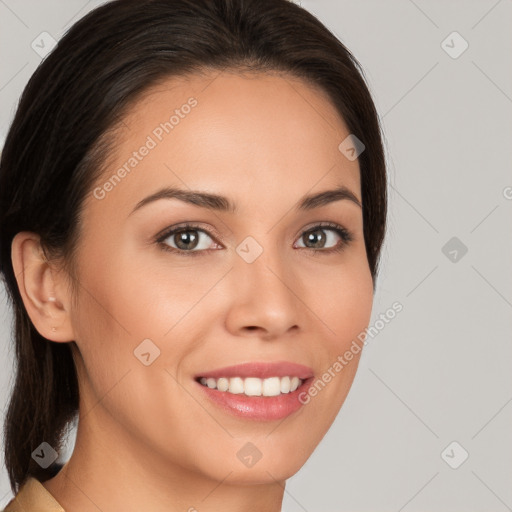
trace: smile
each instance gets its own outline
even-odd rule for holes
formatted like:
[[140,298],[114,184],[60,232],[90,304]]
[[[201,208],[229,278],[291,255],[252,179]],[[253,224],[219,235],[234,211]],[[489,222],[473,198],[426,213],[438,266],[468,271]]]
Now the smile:
[[194,380],[197,384],[199,393],[206,397],[213,406],[217,407],[230,414],[246,420],[267,421],[279,420],[298,412],[304,405],[298,397],[309,389],[315,376],[311,367],[287,361],[268,361],[266,362],[251,362],[210,370],[204,370],[194,376]]
[[209,378],[203,377],[198,380],[203,386],[223,392],[234,394],[244,394],[247,396],[277,396],[281,394],[287,394],[296,390],[303,382],[298,376],[289,376],[279,377],[275,376],[263,379],[255,377],[248,377],[244,378],[240,377],[223,377],[216,379],[211,377]]

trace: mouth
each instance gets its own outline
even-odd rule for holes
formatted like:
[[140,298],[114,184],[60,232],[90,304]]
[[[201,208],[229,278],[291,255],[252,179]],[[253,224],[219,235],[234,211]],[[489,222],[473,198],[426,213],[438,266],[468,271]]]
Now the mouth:
[[249,377],[243,378],[238,376],[236,377],[222,377],[217,379],[210,377],[209,378],[203,377],[196,379],[203,386],[223,392],[234,394],[243,394],[246,396],[261,396],[270,397],[293,392],[303,384],[304,380],[296,376],[288,376],[280,377],[276,376],[263,379],[256,377]]
[[215,405],[220,406],[223,410],[242,418],[253,420],[275,420],[284,418],[299,410],[304,404],[300,399],[313,380],[314,376],[311,368],[293,363],[285,362],[275,363],[247,363],[213,370],[196,375],[194,379],[202,391]]

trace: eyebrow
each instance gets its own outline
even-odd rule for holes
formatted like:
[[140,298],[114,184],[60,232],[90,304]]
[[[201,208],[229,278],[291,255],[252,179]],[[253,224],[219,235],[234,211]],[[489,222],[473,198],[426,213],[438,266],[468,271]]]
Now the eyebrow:
[[[215,210],[220,212],[233,213],[237,213],[237,205],[224,196],[200,191],[187,190],[171,187],[165,187],[139,201],[130,214],[148,204],[161,199],[177,199],[196,206]],[[307,211],[324,206],[336,201],[345,200],[351,201],[361,207],[361,202],[353,192],[343,185],[335,189],[324,191],[302,197],[296,206],[296,211]]]

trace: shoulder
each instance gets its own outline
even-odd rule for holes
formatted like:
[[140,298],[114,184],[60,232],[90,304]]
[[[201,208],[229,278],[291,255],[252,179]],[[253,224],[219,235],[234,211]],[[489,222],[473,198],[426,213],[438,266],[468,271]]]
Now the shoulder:
[[3,512],[65,512],[61,505],[55,499],[37,479],[29,476],[19,489],[18,493],[11,500],[4,509]]

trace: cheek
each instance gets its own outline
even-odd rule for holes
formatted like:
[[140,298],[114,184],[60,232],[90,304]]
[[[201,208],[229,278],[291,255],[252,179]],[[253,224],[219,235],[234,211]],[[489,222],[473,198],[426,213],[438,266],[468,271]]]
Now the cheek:
[[[99,392],[107,390],[130,369],[138,370],[142,365],[134,353],[140,346],[149,347],[158,356],[151,365],[151,370],[169,368],[179,372],[181,361],[200,344],[205,330],[219,314],[215,293],[209,293],[229,269],[222,264],[214,266],[182,262],[173,265],[163,257],[137,258],[129,251],[115,254],[112,250],[110,259],[102,258],[100,263],[90,263],[81,275],[79,307],[74,316],[75,338],[82,354],[88,372]],[[152,343],[141,345],[148,338]],[[169,379],[169,374],[164,374],[164,381]]]
[[317,375],[317,385],[311,396],[311,406],[319,416],[323,416],[328,423],[334,419],[347,395],[354,379],[363,349],[364,333],[370,321],[373,302],[373,283],[370,270],[365,258],[354,258],[351,265],[340,266],[337,270],[330,268],[323,277],[316,292],[310,292],[311,297],[316,297],[318,301],[312,309],[317,312],[324,329],[325,335],[322,340],[322,366],[324,373]]
[[193,329],[207,315],[212,315],[211,292],[230,268],[230,261],[208,257],[196,256],[180,257],[155,248],[145,250],[128,248],[110,263],[103,273],[105,278],[97,284],[100,288],[99,294],[103,297],[111,313],[131,332],[140,337],[154,337],[158,339],[168,339],[172,331],[180,330],[184,324]]
[[[128,251],[117,254],[112,253],[109,258],[103,258],[100,263],[89,262],[81,277],[81,290],[82,298],[78,317],[83,318],[82,327],[99,337],[123,338],[132,342],[149,337],[161,338],[182,317],[193,302],[199,298],[206,285],[191,284],[189,273],[171,267],[163,268],[149,261],[139,260]],[[94,325],[90,325],[90,319],[94,319]]]
[[325,346],[327,353],[337,355],[364,331],[370,320],[373,302],[373,282],[365,254],[361,255],[359,251],[351,254],[339,265],[330,265],[323,268],[315,267],[306,272],[311,278],[301,278],[303,285],[303,296],[307,298],[309,308],[316,314],[326,333]]
[[[329,299],[326,303],[326,321],[335,333],[340,344],[345,345],[358,337],[368,325],[371,315],[373,300],[373,285],[370,274],[362,273],[358,272],[344,279],[338,285],[334,284],[330,294]],[[343,345],[337,348],[343,348]]]

